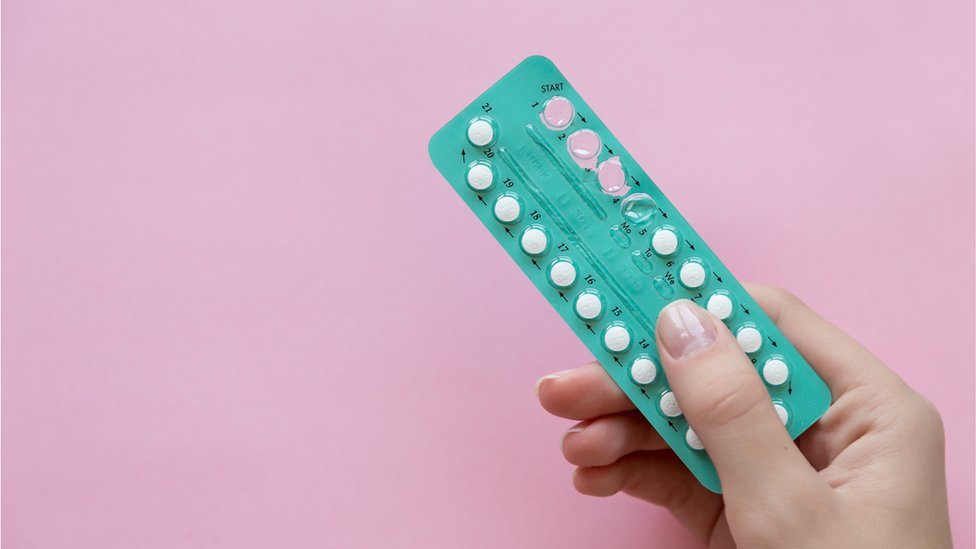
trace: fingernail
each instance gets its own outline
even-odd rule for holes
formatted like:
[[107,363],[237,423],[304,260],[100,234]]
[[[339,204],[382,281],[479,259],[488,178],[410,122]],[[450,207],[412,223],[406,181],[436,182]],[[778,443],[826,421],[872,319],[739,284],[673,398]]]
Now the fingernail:
[[569,436],[573,434],[582,432],[586,427],[585,423],[580,423],[568,430],[564,434],[561,442],[564,444],[566,440]]
[[562,375],[573,370],[565,370],[546,375],[536,381],[535,388],[535,392],[536,396],[539,396],[539,391],[541,386],[545,381],[559,378]]
[[662,310],[657,323],[657,332],[666,351],[674,358],[680,359],[709,346],[716,340],[717,335],[715,327],[705,311],[688,300],[678,300],[670,304]]

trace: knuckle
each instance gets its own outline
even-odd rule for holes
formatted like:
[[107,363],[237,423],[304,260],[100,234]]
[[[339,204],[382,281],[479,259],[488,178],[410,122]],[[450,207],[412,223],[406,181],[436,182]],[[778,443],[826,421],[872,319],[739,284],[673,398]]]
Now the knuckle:
[[802,304],[802,301],[793,293],[779,286],[769,286],[768,289],[774,301],[779,304],[781,308],[788,309]]
[[736,372],[710,381],[702,387],[691,411],[695,416],[696,420],[714,427],[720,427],[738,422],[751,411],[759,406],[766,400],[764,391],[758,390],[753,372]]
[[936,435],[939,440],[944,440],[944,425],[942,416],[938,409],[931,401],[920,394],[914,393],[913,397],[912,416],[917,427],[932,435]]

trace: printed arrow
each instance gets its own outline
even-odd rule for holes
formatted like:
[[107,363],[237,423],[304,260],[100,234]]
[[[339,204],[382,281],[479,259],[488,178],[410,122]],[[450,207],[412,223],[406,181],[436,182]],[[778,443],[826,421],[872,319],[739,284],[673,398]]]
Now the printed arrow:
[[668,214],[662,210],[664,209],[658,208],[659,210],[662,214],[664,218],[668,218]]
[[695,251],[695,247],[690,241],[686,240],[686,242],[691,250]]
[[637,187],[641,186],[641,183],[635,177],[631,176],[631,178],[634,182]]
[[650,398],[647,393],[645,389],[641,388],[640,390],[643,395],[648,399],[650,399]]
[[621,366],[621,364],[618,358],[619,357],[614,356],[613,359],[615,363],[617,363],[618,366]]
[[514,238],[514,236],[509,229],[509,228],[505,227],[507,228],[504,229],[506,233],[508,233],[510,237]]
[[486,206],[487,206],[487,204],[484,199],[483,196],[479,195],[478,194],[478,198],[481,203]]
[[668,424],[676,433],[677,431],[677,429],[673,423],[669,420],[668,419]]
[[792,383],[791,380],[788,384],[788,394],[792,394]]
[[713,272],[713,273],[717,279],[721,284],[722,280],[722,279],[718,274]]
[[608,146],[609,145],[604,144],[605,148],[607,149],[608,153],[612,155],[613,153],[612,149]]
[[464,149],[462,148],[461,154],[462,162],[466,161],[465,160],[465,154],[466,154]]
[[541,270],[541,268],[538,264],[536,260],[532,260],[532,264],[539,270]]
[[749,309],[743,304],[740,304],[740,305],[745,313],[745,314],[750,315]]
[[560,297],[565,301],[569,302],[568,301],[565,296],[562,292],[559,292]]
[[586,121],[585,117],[583,117],[581,113],[577,112],[579,113],[577,113],[583,123],[587,122]]
[[777,342],[771,338],[772,337],[767,336],[769,340],[774,347],[778,347]]
[[586,324],[586,327],[591,333],[595,333],[594,332],[590,324]]

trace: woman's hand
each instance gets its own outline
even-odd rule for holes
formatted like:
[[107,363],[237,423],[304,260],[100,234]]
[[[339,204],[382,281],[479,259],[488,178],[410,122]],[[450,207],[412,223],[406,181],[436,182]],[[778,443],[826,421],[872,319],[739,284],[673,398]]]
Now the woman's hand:
[[780,422],[757,371],[724,324],[690,301],[673,302],[661,312],[657,326],[657,344],[663,369],[687,419],[703,443],[718,472],[725,493],[717,496],[700,485],[597,362],[539,379],[536,390],[544,408],[555,415],[581,421],[564,435],[561,448],[567,460],[577,466],[573,479],[576,490],[587,495],[608,496],[621,491],[669,509],[677,519],[711,547],[951,547],[944,466],[944,434],[940,415],[931,403],[914,391],[869,351],[785,291],[765,286],[747,285],[749,292],[827,383],[835,400],[825,415],[794,443]]

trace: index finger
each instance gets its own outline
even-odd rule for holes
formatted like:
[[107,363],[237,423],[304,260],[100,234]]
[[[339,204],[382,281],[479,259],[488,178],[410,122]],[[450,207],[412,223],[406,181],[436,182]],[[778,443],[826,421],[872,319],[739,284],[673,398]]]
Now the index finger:
[[780,288],[758,284],[744,283],[745,288],[790,341],[828,385],[835,401],[844,393],[859,385],[886,379],[894,380],[898,378],[889,368],[868,350],[846,333],[822,317],[794,295]]

